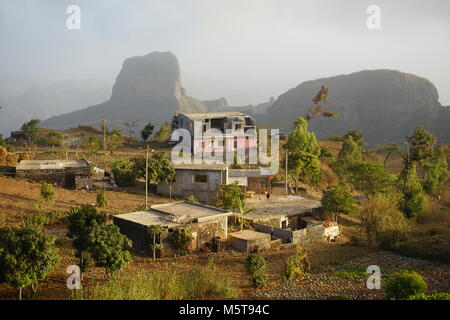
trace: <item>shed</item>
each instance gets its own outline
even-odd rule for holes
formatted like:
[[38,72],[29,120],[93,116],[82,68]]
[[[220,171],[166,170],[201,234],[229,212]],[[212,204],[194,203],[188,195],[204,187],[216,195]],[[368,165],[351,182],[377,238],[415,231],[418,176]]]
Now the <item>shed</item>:
[[251,230],[244,230],[230,234],[230,243],[232,247],[239,251],[244,252],[250,252],[268,249],[270,249],[271,243],[271,238],[270,234],[255,231]]

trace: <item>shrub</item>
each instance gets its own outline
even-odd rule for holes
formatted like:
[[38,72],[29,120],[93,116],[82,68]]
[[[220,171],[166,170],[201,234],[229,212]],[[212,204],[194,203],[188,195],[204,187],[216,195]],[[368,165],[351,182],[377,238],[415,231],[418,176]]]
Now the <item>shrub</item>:
[[267,280],[267,276],[264,271],[266,263],[265,258],[261,254],[257,253],[251,253],[247,258],[246,263],[247,271],[250,277],[251,281],[256,288],[263,288],[265,285]]
[[424,294],[427,289],[427,284],[419,274],[413,271],[405,271],[394,274],[392,278],[386,285],[386,299],[407,299],[412,296],[417,295]]
[[45,183],[41,185],[40,193],[41,197],[42,200],[46,203],[52,202],[54,199],[55,191],[54,193],[53,185]]
[[333,158],[333,154],[329,148],[325,147],[321,147],[320,156],[318,157],[323,158]]
[[285,265],[284,278],[287,281],[293,280],[299,275],[303,274],[305,271],[309,271],[309,263],[307,253],[301,245],[297,245],[295,253],[287,257]]
[[438,293],[434,293],[429,295],[423,293],[410,296],[408,299],[409,300],[450,300],[450,293],[446,292],[442,292]]
[[175,229],[171,235],[170,239],[171,243],[176,251],[180,254],[183,255],[187,253],[188,249],[188,245],[193,238],[192,236],[187,230],[183,229]]
[[360,213],[361,218],[362,218],[364,231],[369,245],[374,246],[379,246],[386,249],[390,249],[397,243],[401,241],[406,240],[410,229],[409,223],[402,213],[398,210],[397,203],[397,197],[392,195],[378,194],[369,197],[367,200],[363,201]]
[[190,196],[185,199],[185,200],[192,203],[196,203],[196,204],[200,203],[198,199],[193,195]]
[[106,197],[106,193],[104,189],[99,189],[98,191],[97,189],[96,199],[96,203],[98,208],[103,208],[107,207],[108,203],[108,201]]
[[133,170],[133,162],[124,160],[120,160],[113,163],[112,174],[113,172],[114,179],[119,187],[124,187],[135,186],[136,181],[136,176],[134,171]]

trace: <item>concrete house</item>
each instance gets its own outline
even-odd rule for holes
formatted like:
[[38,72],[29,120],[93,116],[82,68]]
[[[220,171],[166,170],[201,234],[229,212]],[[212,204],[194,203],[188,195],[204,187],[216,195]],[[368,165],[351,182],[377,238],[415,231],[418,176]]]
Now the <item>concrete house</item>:
[[92,181],[90,167],[89,163],[83,159],[77,160],[23,160],[16,166],[16,177],[33,181],[49,183],[66,188],[75,189],[92,189]]
[[140,251],[149,252],[152,238],[148,231],[148,227],[152,225],[159,225],[165,228],[166,232],[157,241],[162,244],[162,249],[158,252],[158,256],[170,255],[176,253],[171,246],[170,235],[175,229],[181,228],[186,230],[194,237],[188,249],[195,250],[204,248],[206,243],[216,238],[227,238],[228,226],[228,217],[233,213],[228,211],[208,206],[183,201],[152,206],[150,210],[120,214],[113,217],[114,224],[118,226],[122,234],[126,235],[129,239],[133,241],[133,247]]
[[159,183],[157,187],[157,192],[162,195],[180,198],[185,198],[192,195],[202,202],[208,202],[213,199],[215,199],[220,185],[228,183],[228,165],[224,164],[203,165],[188,164],[184,165],[176,165],[174,166],[176,174],[174,182],[168,183]]
[[223,135],[223,139],[213,148],[218,151],[222,148],[226,151],[227,146],[224,139],[227,139],[231,145],[227,148],[232,148],[236,150],[254,148],[257,146],[257,141],[256,134],[248,136],[248,130],[256,130],[255,120],[250,116],[240,112],[214,112],[212,113],[178,113],[178,128],[188,130],[191,135],[191,143],[193,152],[197,152],[210,151],[211,146],[204,144],[203,138],[208,137],[207,132],[208,129],[215,129],[220,131]]

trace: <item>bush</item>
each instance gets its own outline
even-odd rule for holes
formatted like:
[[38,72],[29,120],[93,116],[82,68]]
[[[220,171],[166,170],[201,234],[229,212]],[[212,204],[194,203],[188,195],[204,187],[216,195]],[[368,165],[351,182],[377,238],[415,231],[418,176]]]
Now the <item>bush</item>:
[[114,179],[119,187],[124,187],[135,186],[136,180],[136,176],[134,171],[133,170],[133,163],[130,161],[121,160],[113,163],[113,166],[112,171]]
[[297,245],[295,253],[287,257],[285,265],[284,278],[287,281],[293,280],[299,275],[303,274],[305,271],[309,271],[309,264],[308,257],[306,252],[301,245]]
[[329,148],[325,147],[321,147],[320,156],[318,157],[323,158],[333,158],[333,154]]
[[386,299],[407,299],[411,297],[416,295],[425,294],[427,288],[427,284],[419,274],[413,271],[405,271],[394,274],[392,279],[386,284]]
[[360,213],[361,218],[362,218],[364,231],[369,245],[381,247],[385,249],[390,249],[395,246],[398,242],[406,240],[410,229],[409,223],[403,214],[398,210],[397,203],[397,197],[392,195],[379,194],[368,197],[368,199],[362,202],[362,207]]
[[266,263],[265,258],[261,254],[257,253],[251,253],[247,258],[246,263],[247,271],[250,277],[251,281],[256,288],[263,288],[265,285],[267,280],[267,276],[264,271]]
[[187,253],[188,249],[188,245],[193,238],[192,236],[187,230],[183,229],[175,229],[172,234],[170,238],[170,240],[174,248],[179,254],[183,255]]
[[97,206],[99,208],[103,208],[107,207],[108,203],[108,201],[106,197],[106,193],[104,189],[101,189],[97,190],[96,200]]
[[41,197],[42,200],[46,203],[52,202],[54,199],[55,191],[54,193],[53,185],[45,183],[41,185],[40,193]]
[[439,293],[435,293],[428,295],[423,293],[421,294],[414,295],[409,297],[408,300],[450,300],[450,293],[446,292],[441,292]]

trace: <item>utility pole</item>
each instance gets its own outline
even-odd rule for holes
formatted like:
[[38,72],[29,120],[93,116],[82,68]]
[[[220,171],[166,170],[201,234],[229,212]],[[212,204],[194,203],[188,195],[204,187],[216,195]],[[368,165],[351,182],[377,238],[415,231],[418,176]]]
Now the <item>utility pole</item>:
[[103,119],[103,149],[106,155],[106,137],[107,123],[107,119],[105,114],[105,117]]
[[285,190],[286,198],[288,195],[288,155],[289,153],[287,149],[286,148],[285,165]]
[[145,189],[145,207],[147,211],[148,209],[148,168],[149,152],[149,148],[147,143],[146,154],[146,168]]

